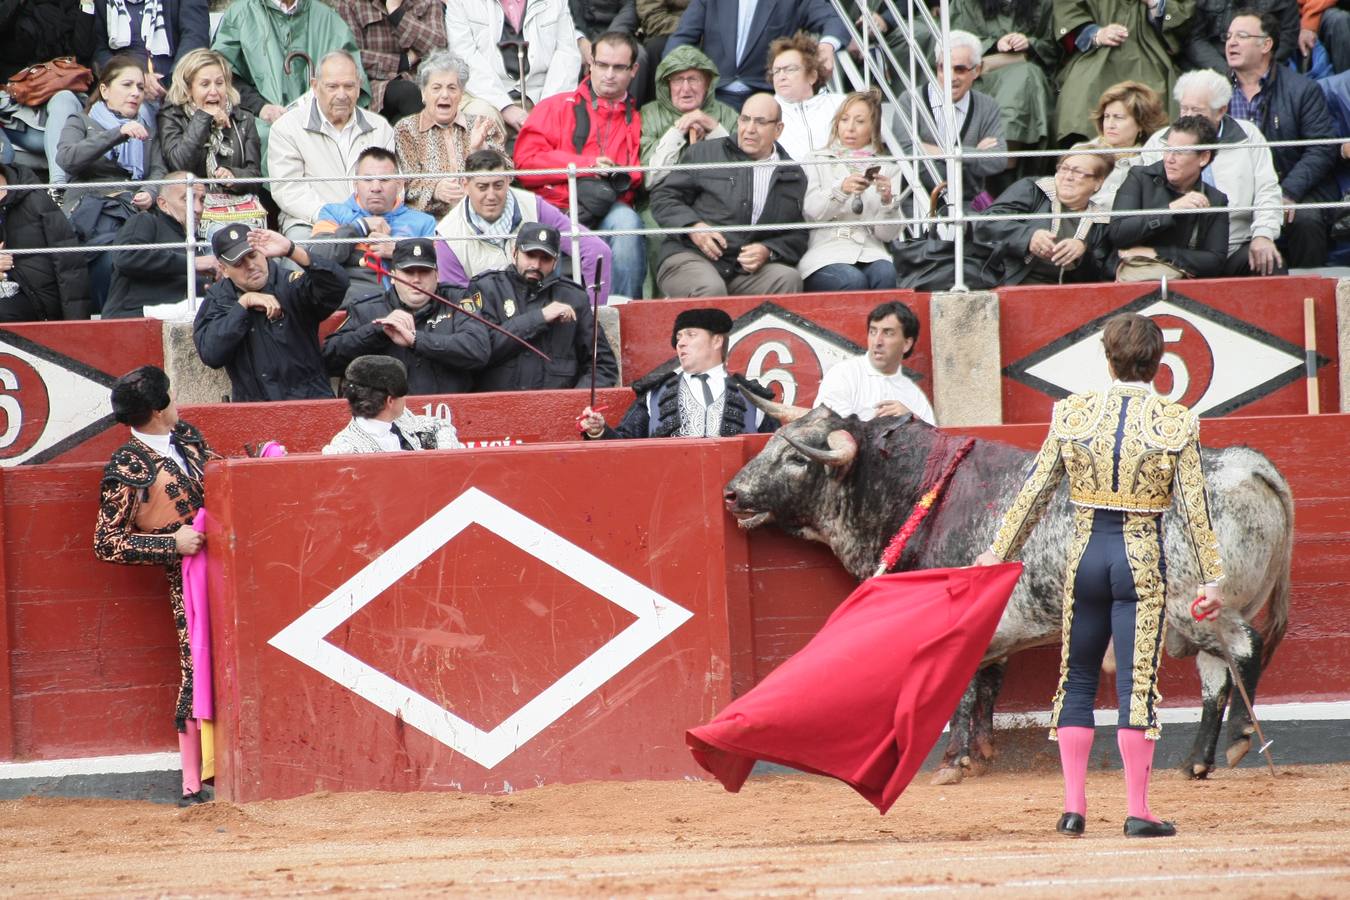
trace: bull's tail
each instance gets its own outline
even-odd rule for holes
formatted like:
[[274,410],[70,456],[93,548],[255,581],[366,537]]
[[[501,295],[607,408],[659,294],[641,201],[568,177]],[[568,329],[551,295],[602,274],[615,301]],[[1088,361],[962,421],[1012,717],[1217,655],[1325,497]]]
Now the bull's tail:
[[1279,569],[1266,604],[1266,614],[1259,629],[1262,639],[1261,667],[1264,672],[1286,632],[1291,601],[1292,586],[1291,571],[1294,534],[1295,508],[1291,489],[1283,476],[1268,459],[1261,453],[1262,463],[1253,473],[1264,482],[1279,500],[1284,514],[1286,538],[1282,554],[1278,559]]

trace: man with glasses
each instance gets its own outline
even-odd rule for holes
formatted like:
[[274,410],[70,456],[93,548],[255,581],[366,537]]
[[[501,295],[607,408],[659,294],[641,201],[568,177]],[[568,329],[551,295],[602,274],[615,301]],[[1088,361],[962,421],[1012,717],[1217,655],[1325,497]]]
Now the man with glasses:
[[[980,40],[968,32],[958,30],[950,32],[949,39],[952,67],[952,83],[946,92],[950,97],[954,110],[957,141],[967,150],[1006,152],[1007,146],[999,104],[992,97],[972,89],[981,72],[982,56]],[[921,151],[936,160],[941,178],[947,177],[941,146],[947,142],[947,124],[943,110],[945,71],[940,48],[933,61],[937,80],[927,86],[923,99],[936,126],[935,132],[921,114],[916,124]],[[1007,158],[1002,156],[964,160],[962,164],[963,201],[969,205],[985,188],[986,180],[1004,171],[1007,166]],[[988,198],[979,208],[984,208],[993,198]],[[909,105],[902,100],[901,107],[907,111]],[[904,134],[904,129],[896,128],[897,133]],[[925,181],[931,181],[925,171]]]
[[[1180,54],[1181,67],[1187,71],[1210,69],[1225,75],[1228,71],[1225,49],[1226,37],[1234,8],[1249,4],[1230,0],[1207,0],[1203,3],[1197,3],[1190,21],[1190,27]],[[1257,0],[1250,5],[1275,16],[1278,21],[1276,63],[1286,63],[1297,49],[1300,26],[1300,6],[1297,0]]]
[[746,100],[738,119],[736,137],[706,139],[687,149],[684,164],[741,164],[732,167],[671,172],[651,194],[651,211],[659,226],[686,230],[666,237],[660,250],[657,282],[666,297],[682,297],[793,293],[802,291],[802,280],[795,267],[808,244],[806,231],[789,227],[752,231],[726,230],[748,225],[792,225],[802,222],[806,179],[801,167],[791,164],[749,167],[748,163],[787,160],[777,141],[783,127],[779,105],[770,94],[757,94]]
[[[1228,109],[1232,118],[1253,122],[1269,142],[1334,138],[1334,127],[1322,92],[1315,83],[1296,71],[1275,64],[1278,22],[1273,15],[1249,9],[1236,10],[1225,38],[1225,50],[1234,90]],[[1286,262],[1292,268],[1320,267],[1326,261],[1329,241],[1327,217],[1318,209],[1290,209],[1295,203],[1337,201],[1336,183],[1332,175],[1337,159],[1337,145],[1331,144],[1272,148],[1284,206],[1284,224],[1281,244]]]
[[[1217,143],[1223,147],[1216,151],[1213,162],[1202,171],[1202,180],[1224,193],[1230,206],[1228,256],[1222,272],[1223,276],[1267,275],[1284,273],[1283,259],[1275,244],[1280,234],[1283,217],[1280,188],[1271,152],[1258,129],[1251,122],[1233,119],[1228,112],[1233,87],[1225,77],[1212,70],[1202,70],[1181,75],[1174,92],[1182,116],[1203,116],[1215,126]],[[1170,129],[1162,129],[1149,138],[1142,152],[1133,161],[1136,166],[1160,162]],[[1258,207],[1255,211],[1241,207]]]
[[[1109,241],[1116,250],[1108,261],[1108,270],[1115,271],[1117,280],[1156,280],[1153,275],[1168,274],[1172,277],[1206,278],[1219,276],[1228,256],[1228,228],[1227,199],[1220,190],[1204,182],[1200,174],[1211,163],[1214,151],[1193,149],[1195,145],[1213,145],[1216,141],[1214,128],[1208,118],[1187,115],[1176,120],[1169,129],[1162,150],[1162,162],[1131,168],[1115,198],[1113,211],[1154,211],[1147,215],[1113,217],[1108,226]],[[1145,279],[1132,277],[1126,272],[1137,265],[1144,269],[1152,264]]]
[[[558,169],[574,163],[578,168],[602,167],[603,172],[578,176],[576,201],[581,224],[601,232],[640,229],[643,223],[632,206],[643,175],[624,167],[640,165],[641,117],[627,89],[637,73],[638,42],[629,33],[607,32],[595,40],[590,76],[573,91],[543,99],[529,115],[515,145],[515,164],[518,169]],[[612,292],[628,298],[641,297],[646,276],[646,243],[642,235],[614,235],[603,238],[613,251]],[[567,174],[519,175],[520,183],[560,210],[569,210],[570,199]]]
[[739,111],[752,93],[772,90],[765,72],[770,44],[777,38],[791,36],[800,30],[819,35],[818,60],[825,79],[833,74],[835,53],[849,42],[848,29],[828,0],[690,0],[676,30],[667,41],[666,53],[682,45],[698,45],[714,63],[723,78],[716,88],[717,99]]

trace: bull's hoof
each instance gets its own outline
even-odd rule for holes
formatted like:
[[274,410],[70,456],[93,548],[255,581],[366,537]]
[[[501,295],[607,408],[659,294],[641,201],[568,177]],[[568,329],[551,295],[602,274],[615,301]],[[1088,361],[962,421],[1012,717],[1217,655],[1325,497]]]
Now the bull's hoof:
[[1250,736],[1244,736],[1229,745],[1226,751],[1227,766],[1231,768],[1237,766],[1250,750],[1252,742]]
[[963,760],[963,766],[966,777],[981,777],[987,774],[991,767],[992,761],[988,760],[973,758]]
[[943,766],[936,771],[930,783],[935,786],[959,784],[964,779],[964,770],[959,766]]
[[1201,762],[1183,764],[1182,771],[1188,779],[1195,780],[1206,780],[1212,769],[1212,765]]

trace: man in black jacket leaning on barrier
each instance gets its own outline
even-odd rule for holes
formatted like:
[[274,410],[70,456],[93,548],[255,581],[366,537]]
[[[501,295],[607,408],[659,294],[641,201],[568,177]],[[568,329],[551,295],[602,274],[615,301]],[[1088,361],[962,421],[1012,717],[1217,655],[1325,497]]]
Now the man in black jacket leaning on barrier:
[[[340,307],[349,283],[348,275],[338,264],[326,259],[311,258],[305,249],[279,233],[235,224],[215,233],[211,246],[225,278],[211,287],[195,319],[193,339],[203,363],[212,368],[226,368],[232,384],[231,401],[238,402],[333,398],[317,338],[320,323]],[[288,270],[273,260],[285,257],[297,264],[303,271]]]
[[[186,252],[183,247],[152,248],[143,246],[136,249],[115,252],[112,264],[113,272],[107,300],[101,314],[102,319],[143,317],[145,307],[183,302],[187,295]],[[135,213],[117,232],[115,243],[125,245],[143,245],[184,242],[188,199],[186,183],[162,185],[151,209]],[[194,258],[199,293],[206,293],[217,263],[210,255],[200,254]],[[205,187],[199,183],[194,186],[194,222],[201,222]],[[165,179],[185,178],[189,173],[178,171],[167,174]]]

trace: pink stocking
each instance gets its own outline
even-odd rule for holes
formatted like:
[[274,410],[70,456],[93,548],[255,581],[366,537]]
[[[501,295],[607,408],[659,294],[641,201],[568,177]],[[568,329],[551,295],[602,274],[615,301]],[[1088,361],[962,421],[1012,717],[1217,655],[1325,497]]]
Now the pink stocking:
[[1089,727],[1071,726],[1057,728],[1057,737],[1065,786],[1064,811],[1086,815],[1086,777],[1095,730]]
[[1128,816],[1140,818],[1155,822],[1160,821],[1150,811],[1147,798],[1153,757],[1156,742],[1146,739],[1144,730],[1120,727],[1117,732],[1118,744],[1124,765]]
[[201,740],[197,719],[187,718],[185,732],[178,734],[182,771],[183,796],[199,792],[202,788],[201,773],[201,763],[202,759]]

